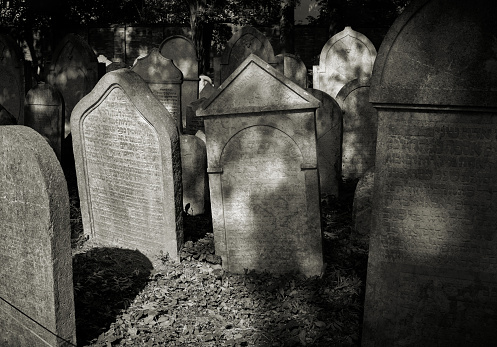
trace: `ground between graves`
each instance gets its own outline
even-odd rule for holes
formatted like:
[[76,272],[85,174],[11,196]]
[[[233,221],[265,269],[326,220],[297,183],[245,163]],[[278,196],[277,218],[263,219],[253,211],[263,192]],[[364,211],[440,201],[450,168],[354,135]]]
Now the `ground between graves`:
[[222,272],[219,258],[215,256],[210,215],[185,216],[185,244],[181,252],[181,263],[173,263],[166,258],[157,260],[154,268],[149,260],[136,251],[111,248],[90,248],[84,241],[76,187],[69,182],[70,190],[75,306],[78,346],[356,346],[360,345],[361,328],[367,259],[367,239],[351,232],[351,215],[353,184],[345,185],[341,200],[327,197],[322,199],[322,216],[324,236],[324,258],[327,266],[322,276],[306,279],[300,276],[274,276],[267,273],[248,272],[239,276]]

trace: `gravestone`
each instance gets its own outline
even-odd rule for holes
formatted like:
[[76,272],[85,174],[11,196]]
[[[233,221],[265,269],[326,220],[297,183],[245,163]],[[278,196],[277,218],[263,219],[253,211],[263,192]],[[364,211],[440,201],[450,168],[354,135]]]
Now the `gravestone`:
[[318,165],[320,180],[320,190],[321,194],[335,195],[337,198],[339,194],[339,184],[341,180],[341,150],[342,128],[342,110],[336,101],[326,93],[316,89],[308,88],[307,91],[322,103],[316,113],[316,131],[317,147]]
[[17,125],[17,121],[16,118],[1,105],[0,106],[0,125]]
[[367,37],[347,26],[346,28],[329,39],[322,49],[319,60],[319,65],[313,67],[313,88],[321,90],[335,97],[344,85],[355,79],[361,79],[370,77],[372,72],[377,53],[375,47]]
[[197,116],[204,117],[207,150],[209,182],[216,254],[221,256],[223,267],[230,272],[243,273],[245,268],[279,273],[300,272],[308,276],[317,275],[322,271],[322,253],[315,127],[315,112],[320,102],[257,56],[251,54],[197,111]]
[[24,126],[0,126],[0,240],[0,345],[21,347],[42,346],[67,346],[76,343],[75,317],[73,292],[69,214],[69,200],[66,181],[59,163],[53,151],[44,139],[32,129]]
[[497,339],[495,324],[497,320],[497,213],[497,183],[495,176],[497,165],[497,56],[496,50],[497,24],[494,18],[494,2],[486,0],[467,1],[459,0],[412,1],[391,27],[381,46],[371,81],[370,100],[378,111],[378,136],[375,169],[372,222],[366,290],[362,346],[486,346],[494,344]]
[[374,166],[376,148],[377,126],[377,111],[369,101],[370,84],[369,79],[357,79],[349,82],[341,89],[336,98],[343,112],[343,129],[342,152],[342,176],[346,179],[356,179],[361,177],[370,167]]
[[303,61],[297,56],[293,54],[285,53],[283,54],[279,54],[275,57],[283,66],[283,71],[284,75],[290,79],[298,85],[303,88],[307,88],[308,84],[307,69]]
[[182,224],[182,199],[180,154],[178,130],[171,116],[139,75],[128,69],[121,69],[106,74],[89,94],[78,103],[73,112],[71,122],[73,144],[84,232],[97,245],[137,249],[153,261],[159,256],[168,254],[173,260],[179,260],[178,251],[183,241]]
[[73,108],[81,99],[93,89],[98,80],[98,61],[97,57],[88,43],[76,34],[67,34],[57,46],[54,52],[47,77],[47,82],[58,89],[63,97],[65,105],[65,124],[64,139],[70,132],[70,118]]
[[61,149],[64,136],[64,102],[61,94],[56,88],[43,82],[39,82],[37,86],[29,90],[25,98],[25,125],[30,127],[35,130],[45,138],[55,152],[60,162],[61,156]]
[[183,127],[181,116],[181,85],[183,81],[182,73],[175,65],[173,61],[161,55],[158,50],[154,48],[149,54],[142,58],[138,58],[136,63],[131,69],[143,78],[153,92],[172,116],[181,134]]
[[181,86],[181,107],[183,128],[186,128],[186,124],[187,106],[192,102],[198,99],[199,81],[199,60],[197,56],[196,48],[191,40],[183,36],[175,35],[167,38],[160,44],[159,51],[164,57],[172,60],[176,67],[180,69],[183,75],[183,82]]
[[24,125],[24,101],[25,89],[24,62],[22,52],[19,46],[10,36],[0,34],[0,105],[10,114],[14,116],[16,120],[16,124]]
[[355,232],[361,235],[366,235],[370,234],[371,226],[372,199],[374,182],[374,166],[365,172],[358,182],[354,194],[352,216],[352,220]]
[[[188,214],[193,215],[203,214],[205,211],[206,194],[209,194],[208,189],[206,145],[200,138],[194,135],[180,135],[181,151],[182,174],[183,194],[183,203],[184,209]],[[184,208],[188,205],[188,208]]]

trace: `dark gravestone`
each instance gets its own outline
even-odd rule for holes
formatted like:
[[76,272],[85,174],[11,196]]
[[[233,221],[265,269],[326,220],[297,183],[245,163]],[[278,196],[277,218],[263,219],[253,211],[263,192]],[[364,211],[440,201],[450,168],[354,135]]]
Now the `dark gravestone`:
[[286,53],[282,54],[277,54],[276,58],[283,66],[283,74],[302,88],[307,88],[308,84],[307,69],[303,61],[297,56],[293,54]]
[[380,49],[371,82],[370,99],[378,111],[378,139],[376,156],[372,230],[369,253],[363,336],[363,346],[490,346],[497,342],[497,213],[497,183],[495,176],[497,168],[497,72],[495,2],[487,0],[468,1],[458,0],[413,1],[391,27]]
[[47,346],[67,346],[71,343],[76,344],[70,237],[71,233],[69,219],[69,200],[66,182],[60,165],[53,151],[44,139],[32,129],[22,126],[1,126],[0,131],[0,310],[0,345],[16,347]]
[[0,35],[0,105],[10,114],[16,118],[16,124],[20,125],[24,124],[24,99],[25,91],[24,62],[22,53],[19,46],[10,36]]
[[361,235],[366,235],[370,234],[371,226],[372,201],[374,181],[374,166],[366,171],[362,177],[358,181],[354,194],[352,217],[353,224],[355,232]]
[[0,125],[17,125],[17,121],[16,118],[1,105],[0,106]]
[[320,102],[254,54],[250,55],[197,111],[197,116],[204,117],[207,145],[209,183],[216,253],[222,257],[224,269],[241,274],[246,268],[279,273],[300,272],[306,275],[318,275],[322,270],[322,255],[315,127],[315,112]]
[[179,138],[178,131],[171,116],[140,76],[128,69],[121,69],[106,74],[89,94],[78,103],[73,112],[71,120],[72,135],[84,232],[98,245],[137,249],[154,261],[161,255],[168,253],[172,259],[179,260],[178,250],[183,241],[181,172]]

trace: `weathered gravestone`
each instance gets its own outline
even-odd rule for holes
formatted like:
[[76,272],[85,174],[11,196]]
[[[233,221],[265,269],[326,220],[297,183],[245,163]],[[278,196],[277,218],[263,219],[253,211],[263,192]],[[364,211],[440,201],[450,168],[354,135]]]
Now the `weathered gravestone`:
[[0,106],[0,125],[17,125],[17,121],[16,118],[1,105]]
[[139,250],[153,261],[155,257],[168,253],[171,258],[178,260],[178,250],[182,243],[182,198],[180,152],[178,131],[170,115],[140,76],[128,69],[121,69],[106,74],[89,94],[78,103],[73,112],[71,120],[72,135],[84,232],[89,235],[95,244]]
[[208,170],[216,254],[222,257],[224,269],[242,274],[246,268],[279,273],[298,272],[308,275],[318,275],[322,270],[322,254],[315,126],[315,112],[320,102],[254,54],[250,55],[203,105],[196,114],[204,118],[207,144]]
[[181,134],[183,127],[181,116],[181,85],[183,81],[182,73],[175,65],[173,61],[161,55],[158,50],[154,48],[149,54],[142,58],[138,58],[136,63],[131,69],[143,78],[153,92],[172,116]]
[[321,90],[327,93],[335,98],[341,88],[350,81],[358,78],[361,79],[370,77],[372,72],[377,52],[374,46],[368,38],[350,27],[346,28],[329,39],[322,49],[319,60],[319,65],[313,67],[313,88]]
[[19,46],[10,36],[0,35],[0,104],[5,110],[16,118],[16,124],[24,124],[24,102],[25,88],[23,55]]
[[372,201],[374,181],[374,166],[365,172],[358,182],[354,194],[352,216],[352,220],[355,232],[361,235],[366,235],[370,234],[371,226]]
[[64,37],[55,50],[47,77],[47,82],[58,89],[61,93],[63,97],[65,105],[65,125],[64,138],[70,133],[70,116],[75,105],[87,94],[93,89],[98,80],[98,61],[97,57],[88,43],[76,34],[69,34]]
[[191,215],[198,215],[205,213],[205,207],[206,195],[209,194],[208,189],[206,146],[204,141],[195,135],[180,135],[181,151],[182,174],[183,194],[183,203],[185,211]]
[[159,51],[165,57],[172,60],[176,67],[180,69],[183,75],[183,82],[181,86],[181,107],[183,128],[187,127],[186,122],[187,106],[192,102],[198,99],[199,81],[199,61],[197,57],[196,49],[192,41],[183,36],[176,35],[167,38],[160,44]]
[[356,79],[349,82],[341,89],[336,98],[343,112],[343,128],[342,151],[342,176],[346,179],[356,179],[361,177],[369,168],[374,166],[376,148],[377,126],[377,111],[369,101],[370,84],[369,79]]
[[70,237],[71,233],[69,219],[69,200],[66,182],[60,165],[53,151],[44,139],[33,130],[26,126],[0,126],[0,317],[0,345],[16,347],[47,346],[67,346],[76,344],[76,339]]
[[283,65],[283,74],[302,88],[307,88],[308,84],[307,69],[304,63],[300,58],[293,54],[285,53],[283,54],[279,54],[275,57],[279,63]]
[[61,148],[64,137],[64,102],[61,94],[56,88],[43,82],[39,82],[37,86],[29,90],[25,98],[25,125],[30,127],[35,130],[46,139],[55,152],[59,160],[61,159]]
[[376,156],[372,230],[369,254],[363,336],[363,346],[490,346],[497,341],[497,215],[497,182],[495,178],[497,167],[497,56],[496,50],[497,24],[494,17],[494,2],[487,0],[466,1],[462,0],[413,1],[391,27],[380,48],[371,83],[370,100],[378,111],[378,139]]

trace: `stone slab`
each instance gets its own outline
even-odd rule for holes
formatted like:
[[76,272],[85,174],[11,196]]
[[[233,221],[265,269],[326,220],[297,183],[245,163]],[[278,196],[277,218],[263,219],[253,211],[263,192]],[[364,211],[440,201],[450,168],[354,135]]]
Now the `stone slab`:
[[16,118],[16,124],[20,125],[24,124],[24,102],[25,88],[24,61],[22,53],[20,48],[16,41],[7,35],[0,35],[0,76],[3,76],[0,79],[0,105]]
[[352,216],[352,220],[355,232],[361,235],[369,235],[371,230],[371,225],[372,201],[374,181],[374,167],[367,170],[362,177],[358,181],[354,195]]
[[206,195],[209,195],[208,187],[206,146],[204,141],[195,135],[180,135],[181,147],[182,178],[183,190],[183,200],[184,210],[190,215],[196,215],[203,214],[205,210]]

